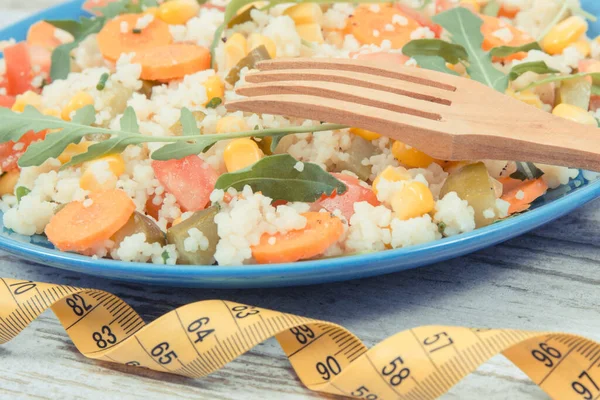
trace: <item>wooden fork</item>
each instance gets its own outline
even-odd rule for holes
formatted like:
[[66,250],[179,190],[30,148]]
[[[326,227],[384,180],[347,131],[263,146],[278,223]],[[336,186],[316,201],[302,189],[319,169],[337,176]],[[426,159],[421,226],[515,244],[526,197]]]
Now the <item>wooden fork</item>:
[[277,114],[348,125],[376,132],[411,145],[438,159],[449,160],[471,160],[486,159],[528,161],[600,171],[600,129],[560,118],[498,92],[476,81],[424,69],[351,60],[331,59],[282,59],[262,62],[258,66],[260,71],[246,75],[247,84],[237,89],[237,93],[248,97],[226,103],[227,109],[266,114]]

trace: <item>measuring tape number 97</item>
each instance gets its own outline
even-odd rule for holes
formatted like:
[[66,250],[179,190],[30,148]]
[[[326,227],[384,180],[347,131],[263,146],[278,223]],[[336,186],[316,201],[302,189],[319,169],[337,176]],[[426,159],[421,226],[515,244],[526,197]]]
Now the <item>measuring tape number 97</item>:
[[270,337],[276,338],[302,382],[311,390],[367,400],[387,400],[398,399],[419,400],[436,399],[494,355],[502,353],[554,399],[594,400],[600,398],[600,344],[576,335],[546,332],[534,332],[506,329],[480,329],[446,326],[424,326],[400,332],[369,349],[354,335],[341,326],[331,323],[222,300],[201,301],[183,306],[166,314],[147,325],[133,309],[118,297],[104,291],[44,283],[0,278],[0,343],[6,343],[17,335],[47,308],[51,308],[80,352],[90,358],[198,378],[210,374]]

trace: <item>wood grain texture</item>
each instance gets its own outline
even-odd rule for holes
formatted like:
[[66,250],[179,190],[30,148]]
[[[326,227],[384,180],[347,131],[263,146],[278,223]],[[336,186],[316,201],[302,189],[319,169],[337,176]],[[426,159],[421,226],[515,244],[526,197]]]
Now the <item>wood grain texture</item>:
[[[310,287],[256,290],[225,290],[177,289],[120,283],[72,273],[22,261],[0,252],[0,276],[99,288],[117,294],[134,307],[147,322],[180,305],[204,299],[221,298],[327,320],[344,325],[370,346],[403,329],[428,324],[443,324],[565,331],[579,334],[600,341],[600,299],[598,295],[600,251],[600,202],[596,202],[548,226],[503,244],[465,257],[423,268],[364,280]],[[78,353],[53,315],[48,311],[13,341],[0,348],[0,398],[15,399],[190,399],[307,399],[319,397],[301,386],[275,341],[268,341],[213,375],[201,381],[88,360]],[[546,395],[505,359],[499,355],[456,386],[444,399],[546,399]],[[41,1],[46,5],[53,0],[34,0],[25,2],[10,2],[14,6],[31,7]],[[4,0],[0,6],[0,19],[11,20],[16,14],[8,13]]]
[[[558,117],[498,92],[476,81],[425,69],[359,60],[329,59],[290,59],[261,61],[257,67],[266,73],[255,73],[246,78],[247,84],[235,90],[240,94],[249,97],[226,102],[227,109],[292,116],[353,126],[376,132],[424,150],[433,157],[445,160],[509,159],[530,161],[600,171],[600,137],[597,133],[597,126],[583,125]],[[347,72],[356,73],[353,80],[349,80]]]

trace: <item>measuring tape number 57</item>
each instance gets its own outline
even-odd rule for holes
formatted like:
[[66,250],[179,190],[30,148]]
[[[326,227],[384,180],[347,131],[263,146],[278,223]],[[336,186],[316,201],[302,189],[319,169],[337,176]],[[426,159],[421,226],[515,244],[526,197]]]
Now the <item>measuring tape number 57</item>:
[[276,338],[302,382],[311,390],[367,400],[390,400],[395,399],[424,400],[437,398],[494,355],[502,353],[554,399],[594,400],[600,398],[600,344],[586,338],[570,334],[502,329],[480,329],[446,326],[423,326],[398,333],[369,349],[358,338],[341,326],[331,323],[222,300],[202,301],[179,307],[147,325],[131,307],[118,297],[104,291],[44,283],[0,278],[0,343],[6,343],[16,336],[47,308],[51,308],[80,352],[87,357],[196,378],[210,374],[270,337]]

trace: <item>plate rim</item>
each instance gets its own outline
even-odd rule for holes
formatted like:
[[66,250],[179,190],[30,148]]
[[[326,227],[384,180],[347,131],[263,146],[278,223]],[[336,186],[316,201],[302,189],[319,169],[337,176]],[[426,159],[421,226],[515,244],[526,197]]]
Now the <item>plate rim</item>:
[[[68,253],[13,239],[0,231],[0,249],[8,252],[26,260],[31,259],[50,262],[52,267],[71,270],[86,274],[119,279],[130,276],[134,279],[150,281],[154,279],[173,280],[192,277],[197,280],[217,278],[227,280],[261,278],[290,278],[308,276],[316,272],[322,275],[318,282],[347,279],[352,274],[354,277],[376,275],[408,268],[404,265],[395,266],[399,261],[429,254],[434,262],[470,253],[470,249],[481,248],[513,238],[577,209],[600,196],[600,178],[564,196],[518,216],[466,233],[419,245],[370,253],[289,263],[271,264],[257,264],[233,266],[193,265],[169,265],[119,261],[108,259],[97,259],[72,253]],[[85,0],[71,0],[43,10],[0,29],[0,36],[4,36],[8,32],[31,24],[59,11],[73,7],[80,8]],[[363,268],[371,264],[385,264],[389,265],[383,272]],[[90,15],[85,11],[80,10],[80,16]],[[272,282],[262,286],[273,286]]]

